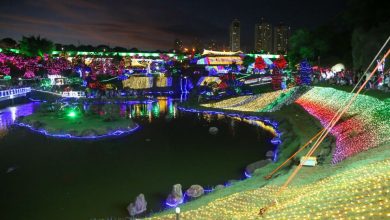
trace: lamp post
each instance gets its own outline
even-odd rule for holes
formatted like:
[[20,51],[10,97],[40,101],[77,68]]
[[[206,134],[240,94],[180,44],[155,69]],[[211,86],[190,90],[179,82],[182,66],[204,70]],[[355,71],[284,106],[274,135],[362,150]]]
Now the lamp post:
[[175,211],[176,215],[176,220],[180,220],[180,207],[176,207]]

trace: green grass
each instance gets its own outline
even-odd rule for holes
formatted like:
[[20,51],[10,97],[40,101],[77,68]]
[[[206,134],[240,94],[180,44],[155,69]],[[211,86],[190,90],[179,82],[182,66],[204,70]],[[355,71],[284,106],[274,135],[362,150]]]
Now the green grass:
[[106,134],[112,131],[120,129],[132,129],[135,125],[132,120],[128,119],[122,119],[111,121],[104,121],[102,117],[96,116],[78,116],[73,118],[71,117],[59,117],[54,113],[43,113],[39,112],[28,116],[20,118],[19,122],[25,123],[31,125],[36,128],[40,129],[44,129],[53,134],[70,134],[74,136],[85,136],[93,134],[96,135],[101,135]]

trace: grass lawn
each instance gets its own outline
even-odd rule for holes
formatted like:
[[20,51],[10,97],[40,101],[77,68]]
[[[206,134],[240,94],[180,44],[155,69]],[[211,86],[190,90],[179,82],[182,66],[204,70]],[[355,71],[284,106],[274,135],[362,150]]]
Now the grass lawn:
[[45,129],[48,133],[53,134],[70,134],[73,136],[78,136],[78,137],[95,135],[103,135],[116,130],[128,130],[135,127],[135,123],[130,119],[119,119],[112,121],[104,121],[102,117],[96,116],[88,116],[66,117],[60,118],[54,113],[39,113],[39,112],[19,119],[19,123],[20,122],[31,125],[35,128],[40,129]]

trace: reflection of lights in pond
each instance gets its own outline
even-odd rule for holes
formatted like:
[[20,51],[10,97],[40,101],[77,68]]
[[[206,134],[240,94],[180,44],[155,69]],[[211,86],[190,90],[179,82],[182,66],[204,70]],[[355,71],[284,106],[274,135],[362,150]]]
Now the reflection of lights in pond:
[[37,105],[33,103],[28,103],[30,104],[25,104],[11,107],[3,109],[0,112],[0,129],[4,128],[5,130],[8,126],[12,125],[17,118],[18,117],[22,116],[26,116],[32,114],[33,110],[33,106]]
[[12,116],[12,121],[14,122],[16,119],[17,115],[16,114],[17,108],[15,107],[11,107],[9,108]]

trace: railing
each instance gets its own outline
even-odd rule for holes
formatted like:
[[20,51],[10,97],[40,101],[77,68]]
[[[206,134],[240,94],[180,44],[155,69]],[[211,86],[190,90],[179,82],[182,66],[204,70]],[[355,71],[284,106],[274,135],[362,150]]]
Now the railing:
[[26,87],[24,88],[20,88],[5,90],[0,91],[0,99],[13,99],[14,97],[23,96],[28,93],[31,92],[31,88],[30,87]]
[[71,91],[67,92],[62,92],[62,97],[67,97],[78,98],[85,97],[85,92],[81,91]]

